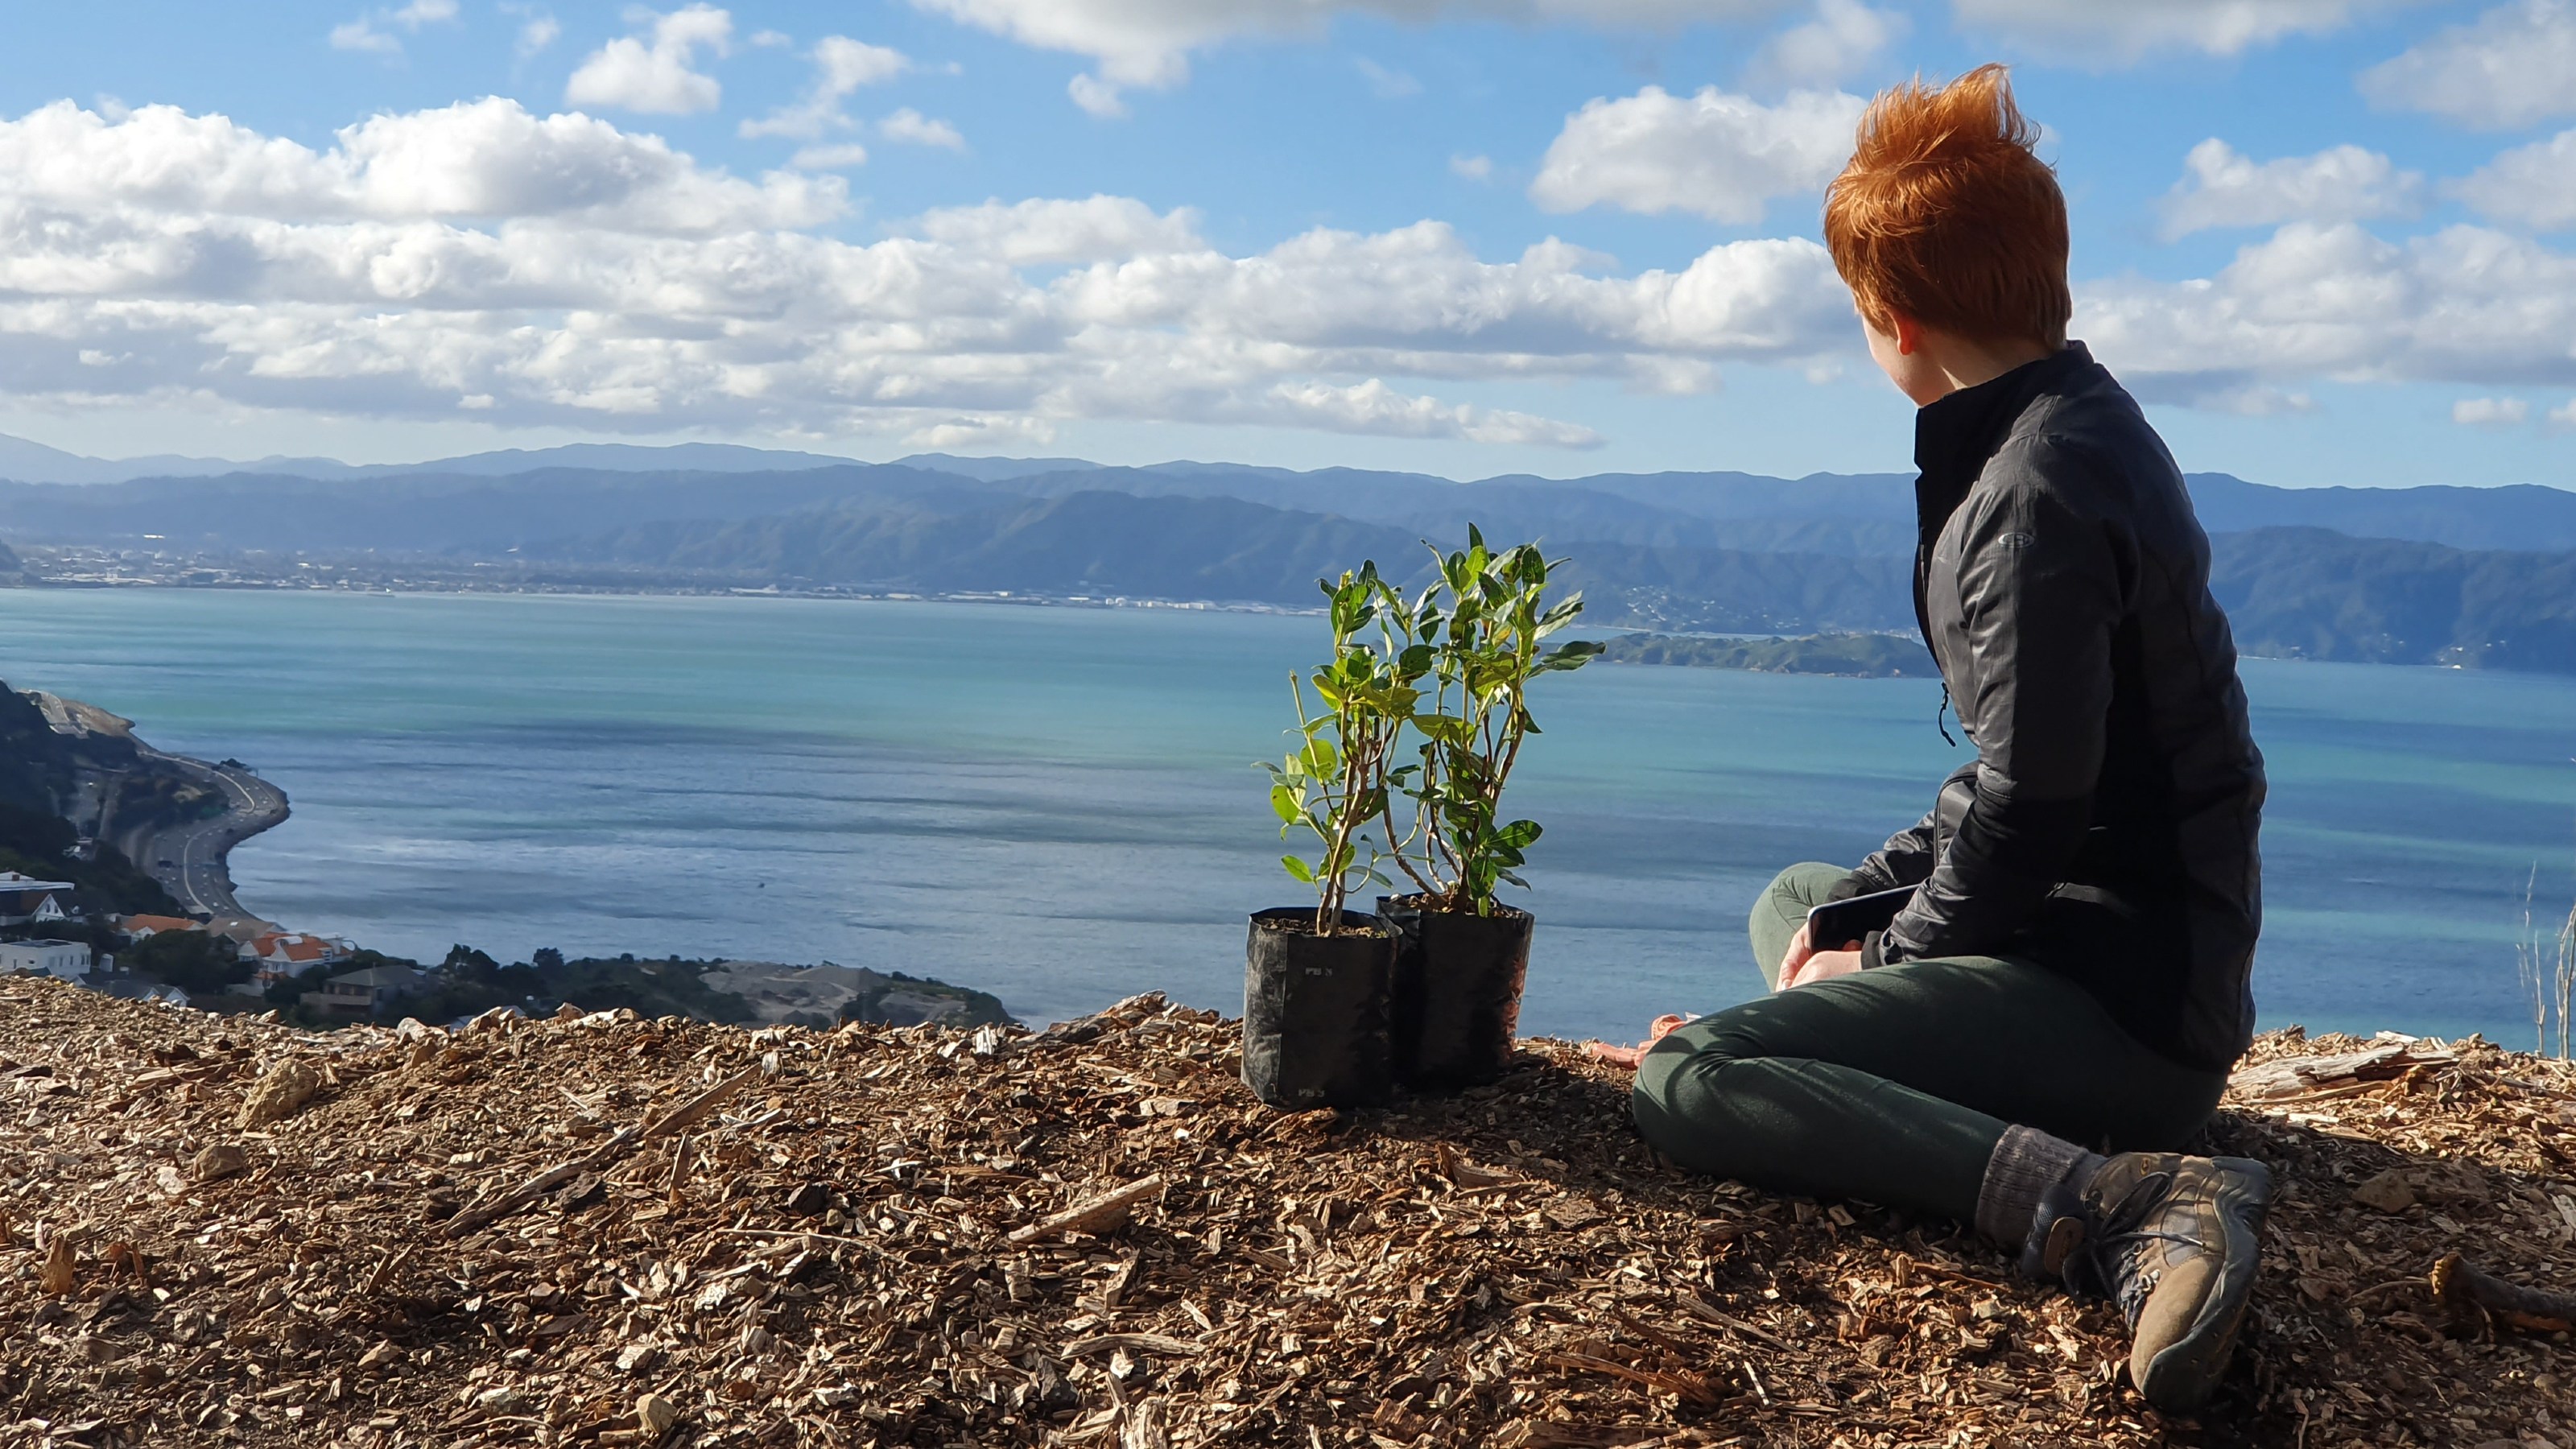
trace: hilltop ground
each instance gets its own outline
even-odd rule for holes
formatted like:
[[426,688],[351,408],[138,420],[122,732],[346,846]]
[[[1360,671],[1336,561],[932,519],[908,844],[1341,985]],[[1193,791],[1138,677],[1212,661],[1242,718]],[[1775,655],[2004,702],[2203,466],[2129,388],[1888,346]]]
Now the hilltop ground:
[[[1543,1040],[1494,1088],[1353,1115],[1273,1113],[1234,1081],[1235,1025],[1147,998],[1035,1037],[1013,1030],[731,1028],[624,1016],[325,1034],[109,1000],[44,980],[0,982],[0,1443],[1169,1445],[1394,1446],[2256,1444],[2576,1444],[2564,1340],[2448,1318],[2423,1276],[2450,1251],[2523,1284],[2576,1282],[2576,1072],[2481,1044],[2382,1065],[2396,1080],[2289,1083],[2286,1107],[2233,1097],[2214,1138],[2273,1164],[2284,1185],[2255,1316],[2226,1389],[2200,1421],[2159,1419],[2117,1381],[2124,1341],[2111,1311],[2012,1279],[2001,1256],[1937,1222],[1771,1198],[1667,1170],[1627,1127],[1625,1075]],[[1050,1216],[1120,1187],[1141,1190],[1131,1210],[1049,1228]],[[2358,1047],[2288,1034],[2259,1044],[2262,1060]]]

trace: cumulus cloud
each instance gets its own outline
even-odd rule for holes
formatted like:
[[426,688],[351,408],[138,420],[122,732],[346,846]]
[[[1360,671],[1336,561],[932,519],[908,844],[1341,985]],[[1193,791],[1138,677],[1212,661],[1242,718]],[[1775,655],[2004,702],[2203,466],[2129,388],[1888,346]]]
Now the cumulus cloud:
[[2569,402],[2549,411],[2547,418],[2553,429],[2576,428],[2576,398],[2571,398]]
[[2159,203],[2162,235],[2169,241],[2203,229],[2268,226],[2295,220],[2334,222],[2419,214],[2425,185],[2421,173],[2398,170],[2386,155],[2345,144],[2308,156],[2257,163],[2214,137],[2195,146],[2186,158],[2186,175]]
[[549,48],[561,35],[561,24],[553,15],[541,12],[528,15],[519,27],[514,46],[516,55],[524,61]]
[[865,164],[870,157],[865,145],[854,142],[836,142],[803,147],[794,153],[790,163],[792,168],[802,171],[830,171],[850,169]]
[[402,51],[402,42],[391,30],[417,34],[425,24],[456,21],[459,9],[458,0],[412,0],[399,8],[377,9],[333,28],[328,39],[333,48],[397,55]]
[[1624,273],[1605,258],[1554,242],[1488,261],[1437,222],[1371,234],[1318,229],[1245,255],[1211,245],[1193,215],[1108,196],[934,210],[866,243],[827,234],[850,208],[839,178],[783,173],[740,179],[589,115],[536,116],[497,100],[370,119],[319,151],[215,117],[152,106],[111,119],[64,102],[0,124],[0,385],[25,400],[207,401],[383,417],[473,416],[496,423],[658,431],[690,427],[893,434],[918,440],[1035,439],[1072,418],[1222,421],[1572,447],[1599,441],[1584,426],[1436,397],[1445,385],[1512,379],[1600,378],[1642,389],[1706,389],[1734,362],[1805,364],[1850,348],[1849,303],[1820,247],[1805,240],[1751,240],[1713,248],[1684,269]]
[[1585,24],[1604,27],[1668,29],[1699,21],[1733,21],[1766,16],[1785,7],[1786,0],[911,0],[915,7],[1031,45],[1089,57],[1098,65],[1068,88],[1072,97],[1084,110],[1103,117],[1126,115],[1123,93],[1128,88],[1166,89],[1187,80],[1189,53],[1236,38],[1310,36],[1321,33],[1338,14],[1372,15],[1409,22],[1449,18]]
[[1685,99],[1650,85],[1634,96],[1613,100],[1598,97],[1571,116],[1547,152],[1529,194],[1546,211],[1569,212],[1603,204],[1652,215],[1680,209],[1733,225],[1759,222],[1770,199],[1820,189],[1848,161],[1863,101],[1847,93],[1807,91],[1793,93],[1775,107],[1708,87]]
[[1858,0],[1819,0],[1814,18],[1770,38],[1757,53],[1750,68],[1751,77],[1764,84],[1816,88],[1832,87],[1874,65],[1892,44],[1910,31],[1911,21],[1901,11],[1872,9]]
[[0,125],[0,195],[12,204],[78,217],[254,218],[275,222],[468,220],[548,217],[621,231],[684,234],[819,226],[847,213],[847,197],[839,183],[773,173],[755,182],[704,169],[657,137],[627,132],[604,120],[576,114],[535,117],[511,99],[490,98],[431,110],[382,114],[340,131],[333,149],[318,153],[289,140],[264,136],[219,115],[192,115],[172,106],[148,106],[110,118],[63,100]]
[[910,68],[911,61],[901,52],[839,36],[829,36],[818,42],[811,55],[817,77],[803,99],[759,119],[743,121],[738,131],[744,137],[781,136],[813,141],[831,132],[852,130],[855,124],[842,107],[847,97],[862,88],[889,80]]
[[1584,448],[1599,447],[1605,440],[1592,428],[1514,411],[1481,409],[1471,405],[1449,405],[1432,398],[1402,394],[1375,378],[1345,388],[1319,382],[1279,384],[1247,410],[1244,421],[1283,421],[1341,432],[1416,438],[1444,438],[1486,443]]
[[2126,63],[2158,51],[2194,51],[2227,57],[2290,35],[2330,33],[2371,14],[2387,12],[2422,0],[1953,0],[1954,13],[1964,27],[2005,36],[2043,52],[2099,62]]
[[1421,93],[1422,85],[1417,78],[1406,72],[1388,67],[1368,57],[1358,57],[1353,64],[1368,83],[1372,94],[1380,100],[1397,100],[1410,98]]
[[2518,0],[2489,10],[2473,23],[2446,28],[2392,59],[2362,73],[2357,83],[2365,96],[2378,106],[2434,113],[2478,128],[2515,128],[2576,111],[2576,0]]
[[566,103],[666,114],[690,114],[714,109],[721,102],[721,83],[695,69],[700,48],[720,57],[728,53],[733,32],[730,12],[698,2],[672,13],[632,12],[649,18],[648,37],[619,37],[588,57],[571,76],[566,89]]
[[2449,187],[2450,192],[2490,218],[2543,231],[2576,228],[2576,130],[2569,130],[2549,139],[2507,151]]
[[1078,107],[1096,118],[1113,119],[1125,117],[1129,114],[1120,85],[1083,72],[1074,76],[1068,83],[1068,94]]
[[886,139],[900,143],[963,151],[967,148],[960,132],[948,121],[924,117],[918,110],[907,107],[891,112],[878,123],[878,133]]
[[2215,276],[2172,283],[2127,277],[2079,287],[2075,330],[2142,395],[2173,402],[2206,402],[2246,388],[2326,378],[2357,382],[2443,382],[2495,386],[2564,386],[2576,380],[2576,258],[2515,235],[2465,224],[2393,243],[2353,225],[2300,222],[2242,250]]
[[2452,405],[2451,416],[2454,423],[2467,426],[2498,428],[2516,427],[2529,420],[2530,408],[2528,402],[2520,398],[2479,397],[2459,400]]

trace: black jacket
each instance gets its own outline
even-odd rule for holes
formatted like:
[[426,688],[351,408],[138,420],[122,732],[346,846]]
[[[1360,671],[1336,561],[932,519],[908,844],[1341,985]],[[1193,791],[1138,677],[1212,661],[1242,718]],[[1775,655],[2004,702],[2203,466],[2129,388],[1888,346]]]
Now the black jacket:
[[2249,1042],[2254,1014],[2248,979],[2260,922],[2259,818],[2266,787],[2227,620],[2208,589],[2209,549],[2175,463],[2130,396],[2079,344],[1921,409],[1917,422],[1917,617],[1978,759],[1946,780],[1933,812],[1869,858],[1836,894],[1919,885],[1907,909],[1865,943],[1866,965],[1959,955],[2003,955],[2033,961],[2077,979],[2139,1040],[2188,1065],[2224,1068]]

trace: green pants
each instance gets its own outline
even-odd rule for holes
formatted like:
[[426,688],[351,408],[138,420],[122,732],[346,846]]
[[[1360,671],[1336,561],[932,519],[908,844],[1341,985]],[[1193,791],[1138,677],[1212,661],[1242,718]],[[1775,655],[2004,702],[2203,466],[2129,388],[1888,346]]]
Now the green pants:
[[[1778,1192],[1867,1201],[1972,1222],[1987,1159],[2008,1124],[2032,1127],[2098,1151],[2175,1149],[2207,1120],[2225,1086],[2225,1073],[2185,1068],[2134,1040],[2083,989],[2042,967],[1996,957],[1959,957],[1903,963],[1780,992],[1701,1018],[1671,1033],[1644,1058],[1633,1092],[1634,1118],[1649,1141],[1686,1167]],[[1784,870],[1753,908],[1749,931],[1756,967],[1775,988],[1780,961],[1807,911],[1846,872],[1811,862]]]

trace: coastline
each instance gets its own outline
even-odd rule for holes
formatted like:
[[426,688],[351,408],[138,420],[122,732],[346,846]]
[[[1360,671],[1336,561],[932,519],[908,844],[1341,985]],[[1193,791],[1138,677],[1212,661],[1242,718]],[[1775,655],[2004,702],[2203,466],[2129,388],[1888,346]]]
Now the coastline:
[[[85,842],[110,844],[172,896],[188,914],[205,917],[217,930],[236,923],[268,931],[282,928],[247,912],[236,898],[229,868],[229,851],[240,843],[282,823],[292,813],[285,793],[236,761],[217,763],[155,749],[135,731],[134,722],[95,705],[42,690],[28,690],[55,733],[74,739],[98,736],[120,738],[134,749],[135,769],[104,771],[86,784],[76,808],[95,816],[71,820]],[[199,819],[122,825],[114,818],[124,775],[154,772],[155,766],[223,799],[223,814]]]

